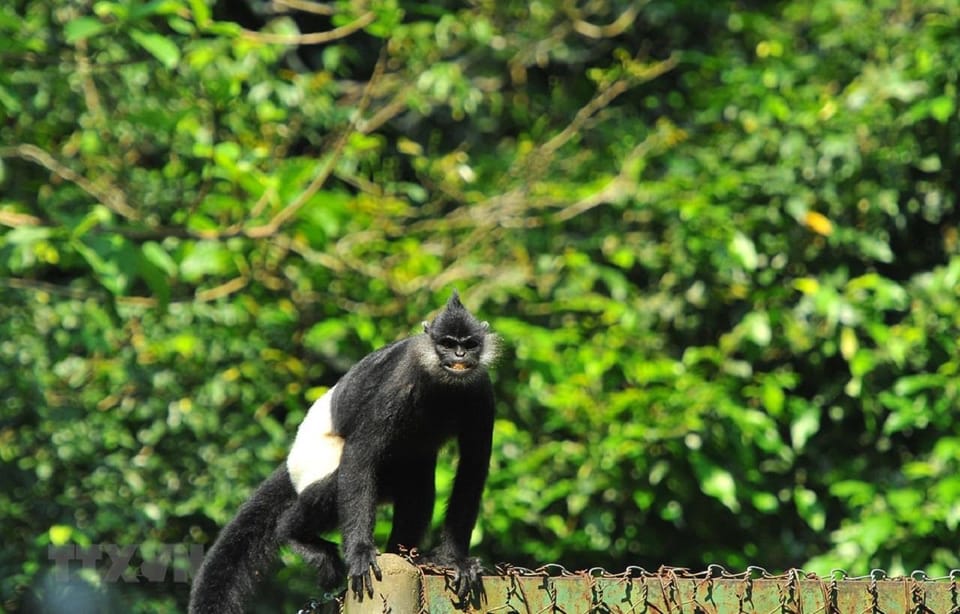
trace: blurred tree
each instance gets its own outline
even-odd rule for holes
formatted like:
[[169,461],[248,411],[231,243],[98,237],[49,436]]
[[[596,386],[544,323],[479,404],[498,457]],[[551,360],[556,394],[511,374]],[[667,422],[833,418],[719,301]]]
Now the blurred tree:
[[[171,573],[162,581],[110,582],[106,552],[94,570],[72,562],[67,580],[57,575],[49,547],[144,546],[131,565],[161,556],[165,544],[207,544],[256,484],[281,460],[304,409],[359,356],[408,333],[457,286],[505,338],[508,350],[497,375],[499,406],[494,465],[477,535],[479,554],[520,564],[746,566],[909,570],[921,566],[934,575],[960,566],[951,538],[956,528],[960,436],[952,418],[958,403],[958,120],[956,102],[960,9],[949,1],[721,3],[601,0],[585,3],[244,2],[98,0],[55,3],[25,0],[0,7],[0,454],[0,508],[9,544],[0,555],[0,592],[8,611],[68,603],[101,611],[161,612],[183,609],[188,587]],[[262,611],[292,610],[312,592],[311,576],[289,553],[275,583],[263,587]]]

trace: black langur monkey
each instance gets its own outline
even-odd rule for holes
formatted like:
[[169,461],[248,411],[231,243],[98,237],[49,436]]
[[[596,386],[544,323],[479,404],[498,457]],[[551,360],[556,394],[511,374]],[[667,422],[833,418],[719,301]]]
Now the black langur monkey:
[[[455,569],[454,586],[461,599],[477,588],[481,569],[479,561],[468,556],[469,541],[477,516],[490,458],[494,405],[491,382],[486,369],[496,357],[499,340],[463,306],[455,290],[442,312],[431,322],[423,322],[424,333],[389,344],[362,359],[310,408],[299,428],[287,459],[266,479],[240,508],[235,518],[223,529],[202,563],[192,586],[189,614],[240,614],[257,578],[264,572],[284,541],[318,569],[322,588],[334,588],[346,580],[355,597],[373,596],[373,576],[381,580],[373,534],[377,502],[393,502],[393,524],[387,547],[388,552],[419,546],[430,524],[435,498],[435,472],[438,450],[447,439],[458,439],[459,461],[439,544],[426,560]],[[333,543],[318,536],[340,525],[344,561]]]

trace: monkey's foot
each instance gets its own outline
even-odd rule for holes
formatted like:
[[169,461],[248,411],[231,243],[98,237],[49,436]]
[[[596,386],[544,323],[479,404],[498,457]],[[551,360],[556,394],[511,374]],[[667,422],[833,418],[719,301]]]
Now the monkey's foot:
[[483,566],[479,558],[473,557],[458,558],[440,553],[434,553],[421,560],[423,564],[452,569],[452,577],[448,576],[451,588],[462,601],[469,600],[473,601],[479,598],[483,591],[481,576],[483,572]]

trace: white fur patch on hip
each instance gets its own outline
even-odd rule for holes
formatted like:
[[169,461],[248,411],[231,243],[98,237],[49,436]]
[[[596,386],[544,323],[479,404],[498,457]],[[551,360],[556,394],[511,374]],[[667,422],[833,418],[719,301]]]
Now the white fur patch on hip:
[[296,492],[300,493],[310,485],[330,475],[339,465],[344,442],[343,438],[334,433],[332,421],[332,399],[335,386],[327,392],[312,405],[297,431],[293,445],[287,459],[287,469]]

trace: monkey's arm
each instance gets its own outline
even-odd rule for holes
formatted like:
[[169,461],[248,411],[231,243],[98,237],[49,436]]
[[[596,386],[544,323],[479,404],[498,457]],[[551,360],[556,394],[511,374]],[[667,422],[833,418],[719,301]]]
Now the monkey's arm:
[[422,545],[423,538],[430,525],[435,502],[435,477],[437,456],[435,452],[407,461],[398,475],[390,475],[390,481],[394,503],[393,523],[387,550],[392,553],[399,553],[402,547],[409,549]]
[[477,519],[481,498],[488,471],[490,456],[492,424],[487,428],[462,434],[459,439],[460,454],[452,493],[449,501],[442,534],[441,551],[458,559],[467,557],[469,546],[470,536]]
[[348,442],[344,447],[338,474],[338,507],[349,586],[358,599],[362,599],[365,591],[371,598],[374,594],[371,571],[378,581],[382,579],[380,569],[376,562],[377,550],[373,541],[377,492],[376,462],[370,456],[370,450],[374,449],[371,441],[352,445]]
[[477,518],[482,494],[488,471],[491,452],[493,421],[493,397],[491,387],[488,380],[481,388],[478,400],[467,408],[471,419],[465,420],[458,437],[459,447],[459,459],[452,493],[449,501],[440,544],[430,558],[438,564],[455,567],[456,572],[454,583],[458,595],[463,598],[478,585],[481,570],[479,561],[468,556],[470,536]]

